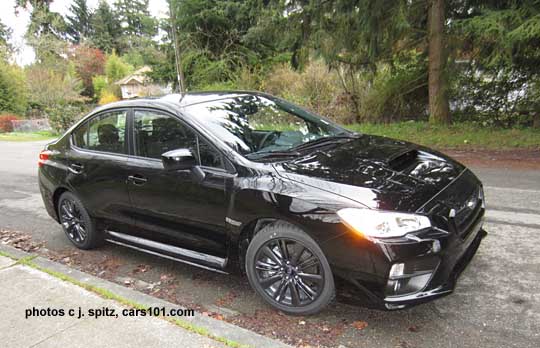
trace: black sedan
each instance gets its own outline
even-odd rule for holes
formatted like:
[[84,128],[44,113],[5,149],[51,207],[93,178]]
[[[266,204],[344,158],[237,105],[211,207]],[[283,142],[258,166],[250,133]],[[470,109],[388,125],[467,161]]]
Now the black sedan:
[[39,158],[39,186],[48,213],[61,224],[69,240],[80,249],[92,249],[105,241],[219,272],[229,272],[238,263],[255,291],[272,306],[289,314],[313,314],[324,308],[335,297],[336,279],[347,281],[373,306],[385,309],[399,309],[452,293],[456,279],[475,253],[486,232],[482,229],[485,206],[482,185],[472,172],[459,163],[435,151],[402,141],[351,132],[286,101],[266,94],[251,92],[210,92],[167,96],[157,99],[140,99],[115,103],[96,109],[41,152]]

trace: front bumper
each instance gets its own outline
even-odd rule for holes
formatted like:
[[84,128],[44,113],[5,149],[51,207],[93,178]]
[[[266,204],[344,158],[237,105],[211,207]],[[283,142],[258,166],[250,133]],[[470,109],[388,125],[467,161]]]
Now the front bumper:
[[487,234],[480,223],[477,230],[470,234],[467,239],[460,248],[459,252],[453,257],[444,259],[437,268],[425,289],[416,293],[399,296],[387,296],[381,301],[384,308],[389,310],[400,309],[423,303],[449,294],[454,290],[457,280],[475,255],[479,247],[482,240]]
[[[454,290],[457,279],[471,261],[478,249],[482,240],[487,234],[483,227],[483,211],[470,229],[466,236],[447,232],[441,232],[434,229],[417,235],[418,239],[403,238],[375,243],[351,234],[343,238],[339,238],[331,242],[332,250],[342,250],[340,264],[332,264],[334,275],[345,282],[338,281],[338,295],[341,301],[384,310],[396,310],[427,302],[449,294]],[[433,264],[431,275],[427,283],[416,291],[407,292],[402,295],[397,295],[388,287],[390,270],[393,264],[400,263],[407,265],[413,265],[426,260],[437,260]],[[368,251],[360,253],[352,253],[342,252],[347,249]],[[371,265],[371,267],[354,268],[349,266],[357,264]]]

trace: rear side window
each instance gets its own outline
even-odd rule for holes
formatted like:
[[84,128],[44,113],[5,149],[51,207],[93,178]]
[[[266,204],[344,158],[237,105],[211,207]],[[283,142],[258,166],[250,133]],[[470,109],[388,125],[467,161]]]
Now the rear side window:
[[73,140],[76,146],[85,149],[97,151],[123,154],[127,154],[126,137],[126,121],[127,111],[123,110],[104,113],[90,120],[78,128],[73,135]]

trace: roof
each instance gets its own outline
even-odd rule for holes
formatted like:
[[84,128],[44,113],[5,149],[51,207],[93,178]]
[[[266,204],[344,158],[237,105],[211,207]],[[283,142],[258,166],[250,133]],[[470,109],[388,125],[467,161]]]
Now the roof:
[[159,99],[167,102],[178,103],[183,107],[195,104],[216,100],[227,98],[231,98],[249,95],[262,95],[263,93],[252,91],[208,91],[206,92],[188,92],[184,94],[171,94],[164,96]]
[[174,113],[180,108],[186,107],[191,105],[216,100],[251,95],[270,96],[264,93],[253,91],[210,91],[206,92],[190,92],[183,94],[170,94],[160,97],[154,97],[136,98],[110,103],[102,106],[92,111],[91,115],[104,110],[115,108],[130,107],[163,107]]
[[238,91],[218,91],[196,92],[188,92],[182,95],[178,93],[165,95],[160,97],[148,97],[128,99],[110,103],[100,106],[95,109],[85,117],[110,109],[121,108],[146,107],[156,107],[165,109],[175,114],[182,108],[192,105],[216,100],[253,95],[272,97],[264,92],[250,91]]

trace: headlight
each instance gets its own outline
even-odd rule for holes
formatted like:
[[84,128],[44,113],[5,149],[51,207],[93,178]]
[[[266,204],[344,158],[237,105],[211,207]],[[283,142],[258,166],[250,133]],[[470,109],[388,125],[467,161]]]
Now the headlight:
[[413,214],[379,211],[367,209],[345,208],[337,212],[342,222],[350,228],[364,236],[380,238],[397,237],[403,236],[411,232],[431,227],[431,223],[428,217],[420,215]]

